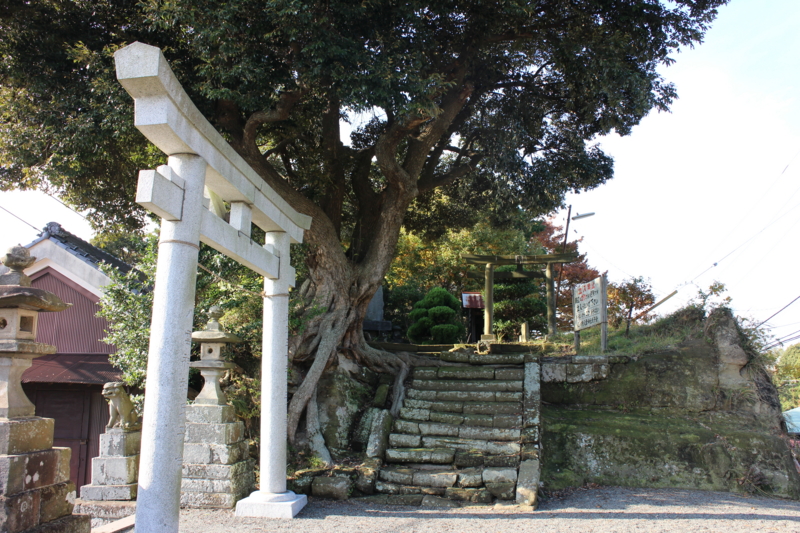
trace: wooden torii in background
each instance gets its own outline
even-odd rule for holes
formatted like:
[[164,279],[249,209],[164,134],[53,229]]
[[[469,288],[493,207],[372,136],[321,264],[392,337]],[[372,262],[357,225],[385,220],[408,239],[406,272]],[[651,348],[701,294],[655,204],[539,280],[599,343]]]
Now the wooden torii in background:
[[[466,254],[461,257],[469,265],[485,265],[485,271],[483,277],[478,273],[468,273],[469,279],[485,279],[484,299],[485,303],[484,318],[484,333],[480,340],[491,341],[496,339],[493,333],[493,296],[494,280],[501,280],[542,278],[546,279],[546,291],[548,338],[553,338],[557,334],[555,286],[553,272],[553,265],[572,262],[578,258],[578,253],[571,253],[535,255],[530,256],[520,255],[494,255],[490,256]],[[522,265],[545,264],[545,272],[535,271],[523,271]],[[517,265],[517,270],[512,272],[494,272],[494,267],[500,265]]]

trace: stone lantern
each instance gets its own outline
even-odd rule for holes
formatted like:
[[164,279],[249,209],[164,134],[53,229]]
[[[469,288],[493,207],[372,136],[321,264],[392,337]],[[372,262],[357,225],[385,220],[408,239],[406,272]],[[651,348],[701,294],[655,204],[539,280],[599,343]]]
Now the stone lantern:
[[30,278],[22,272],[36,260],[22,245],[9,249],[2,261],[11,270],[0,276],[0,383],[5,383],[6,387],[0,388],[0,417],[5,418],[27,417],[35,415],[35,408],[21,388],[21,377],[24,371],[32,365],[32,359],[46,355],[55,353],[57,347],[35,342],[38,325],[38,313],[42,311],[62,311],[71,306],[54,294],[44,290],[32,287]]
[[63,311],[71,306],[54,294],[31,286],[31,279],[22,272],[36,260],[25,247],[11,247],[1,260],[10,270],[0,276],[0,531],[11,533],[26,532],[60,531],[66,533],[89,533],[91,518],[87,515],[72,515],[75,487],[69,479],[71,448],[53,447],[54,419],[35,417],[35,408],[21,388],[21,375],[32,363],[32,359],[55,352],[57,347],[36,342],[39,312]]
[[219,322],[224,313],[219,306],[213,306],[209,311],[209,320],[204,331],[192,332],[192,341],[201,344],[200,354],[201,360],[190,363],[190,367],[199,369],[205,381],[204,387],[194,401],[195,404],[212,405],[226,405],[227,401],[220,385],[220,380],[225,373],[230,370],[241,371],[240,367],[234,363],[226,362],[222,357],[222,350],[226,344],[243,342],[235,335],[225,332]]
[[201,360],[189,363],[191,367],[199,369],[205,381],[204,387],[191,405],[186,407],[186,427],[181,488],[181,505],[185,507],[214,508],[234,508],[236,502],[249,494],[254,484],[254,462],[249,455],[249,447],[245,437],[243,421],[239,420],[233,407],[228,404],[220,385],[220,377],[229,370],[241,371],[237,364],[225,361],[222,357],[222,351],[226,344],[243,342],[238,337],[224,331],[219,322],[224,312],[215,305],[209,312],[209,322],[204,330],[191,333],[193,342],[200,343]]

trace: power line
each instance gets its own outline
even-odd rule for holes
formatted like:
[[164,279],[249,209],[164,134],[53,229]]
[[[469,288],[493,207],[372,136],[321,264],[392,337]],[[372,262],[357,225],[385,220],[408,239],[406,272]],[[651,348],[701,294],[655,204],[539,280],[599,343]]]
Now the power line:
[[768,318],[757,325],[756,328],[759,327],[774,317],[787,308],[799,299],[800,299],[800,295],[794,299],[788,304],[772,315]]
[[88,219],[81,213],[72,207],[68,205],[58,198],[49,193],[43,191],[44,193],[45,194],[53,199],[58,202],[65,207],[69,209],[83,218],[83,219],[88,221]]
[[1,206],[0,205],[0,209],[2,209],[22,222],[33,228],[37,233],[42,231],[41,230],[20,217],[13,213],[7,209]]

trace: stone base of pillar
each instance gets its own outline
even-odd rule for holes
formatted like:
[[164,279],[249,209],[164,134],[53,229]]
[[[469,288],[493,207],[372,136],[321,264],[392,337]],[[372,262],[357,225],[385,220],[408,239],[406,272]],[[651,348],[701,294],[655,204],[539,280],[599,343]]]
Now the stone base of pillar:
[[100,436],[100,455],[92,460],[92,483],[82,487],[80,495],[83,500],[98,501],[127,501],[136,499],[138,489],[137,480],[138,476],[139,454],[141,443],[141,431],[127,431],[116,428],[112,428]]
[[290,491],[281,494],[267,493],[256,491],[246,498],[239,501],[236,506],[236,516],[245,517],[257,517],[290,519],[295,517],[307,504],[307,496],[302,494],[298,495]]
[[193,508],[233,508],[238,500],[250,493],[255,483],[254,468],[254,460],[249,457],[248,443],[244,440],[244,424],[236,418],[234,407],[227,405],[192,404],[186,408],[186,435],[182,471],[181,494],[181,506]]
[[0,531],[7,533],[57,531],[67,533],[90,533],[90,516],[72,515],[75,498],[75,487],[69,479],[71,448],[52,447],[53,429],[53,419],[26,417],[19,419],[0,419]]

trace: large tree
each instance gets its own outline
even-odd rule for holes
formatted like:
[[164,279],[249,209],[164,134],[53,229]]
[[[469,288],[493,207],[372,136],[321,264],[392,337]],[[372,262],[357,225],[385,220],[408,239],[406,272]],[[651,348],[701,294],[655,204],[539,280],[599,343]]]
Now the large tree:
[[[460,222],[476,206],[492,208],[492,221],[502,224],[506,210],[524,209],[535,215],[559,207],[566,192],[592,188],[612,177],[612,162],[591,139],[613,131],[625,135],[652,109],[666,110],[676,94],[657,71],[680,47],[699,42],[725,0],[406,0],[359,0],[184,1],[7,0],[0,9],[0,121],[0,179],[4,188],[33,187],[54,189],[76,206],[93,209],[95,223],[138,228],[144,215],[132,205],[136,169],[154,165],[159,156],[131,126],[131,101],[114,80],[111,52],[137,39],[161,47],[193,100],[251,166],[297,210],[314,218],[306,237],[309,281],[303,293],[316,316],[292,343],[292,358],[311,366],[289,407],[291,436],[331,355],[338,352],[403,379],[409,360],[372,350],[365,342],[360,327],[367,305],[389,266],[404,219],[410,228]],[[354,125],[349,145],[340,139],[343,119]]]

